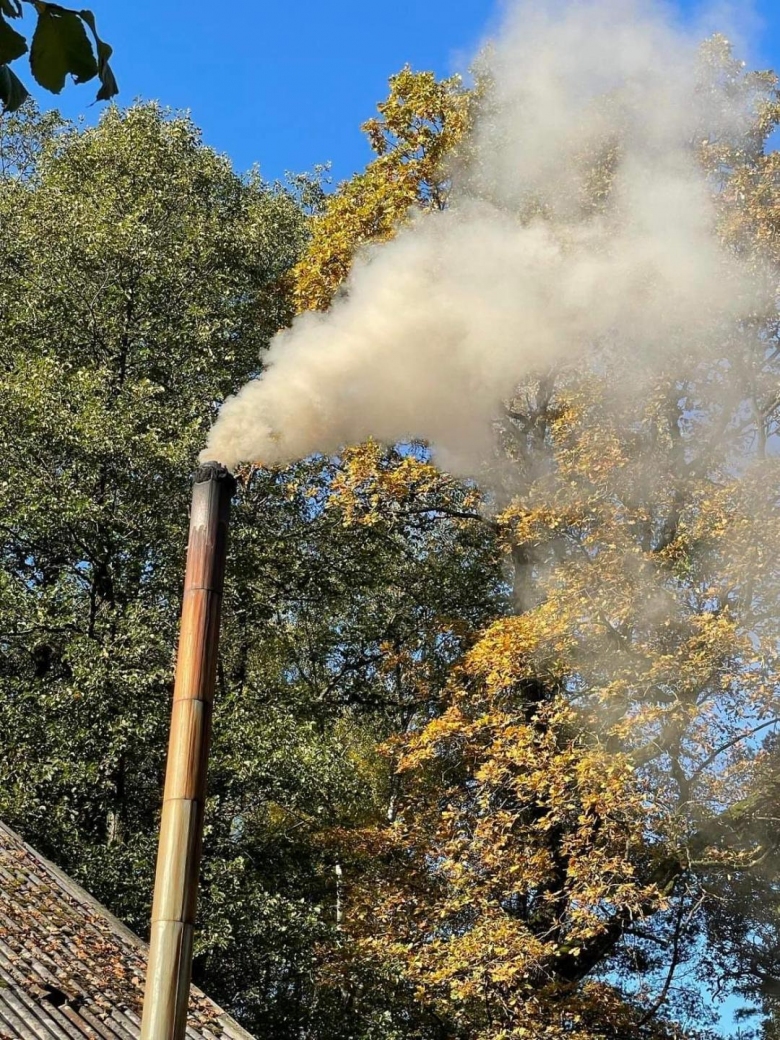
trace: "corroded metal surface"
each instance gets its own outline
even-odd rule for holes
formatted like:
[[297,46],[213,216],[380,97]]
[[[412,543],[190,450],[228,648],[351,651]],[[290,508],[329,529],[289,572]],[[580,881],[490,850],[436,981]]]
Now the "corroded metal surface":
[[198,469],[194,481],[180,632],[152,915],[149,962],[141,1030],[142,1040],[180,1040],[184,1036],[190,978],[206,790],[206,783],[230,504],[235,483],[228,471],[214,462]]

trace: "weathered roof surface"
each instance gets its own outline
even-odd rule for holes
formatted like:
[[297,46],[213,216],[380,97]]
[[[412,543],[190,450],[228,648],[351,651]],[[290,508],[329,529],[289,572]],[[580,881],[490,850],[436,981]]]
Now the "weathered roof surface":
[[[138,1040],[148,948],[137,937],[86,892],[24,842],[14,831],[0,823],[0,1038],[22,1038],[32,1040]],[[187,1035],[192,1040],[251,1040],[251,1036],[211,1000],[193,986]]]

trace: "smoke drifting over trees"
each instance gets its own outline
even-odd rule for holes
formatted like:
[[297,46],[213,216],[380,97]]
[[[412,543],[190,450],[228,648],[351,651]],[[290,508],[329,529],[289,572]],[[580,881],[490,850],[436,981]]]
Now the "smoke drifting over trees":
[[[336,244],[352,200],[365,243],[327,313],[305,313],[273,341],[261,375],[225,404],[202,457],[274,465],[372,438],[387,443],[423,437],[448,471],[481,478],[489,493],[452,501],[448,479],[422,463],[385,457],[376,443],[343,450],[336,496],[350,522],[392,531],[409,519],[491,529],[510,585],[508,613],[479,631],[430,704],[427,683],[407,660],[417,711],[388,747],[394,769],[391,821],[338,837],[339,857],[352,884],[343,924],[354,945],[328,969],[348,987],[355,957],[408,986],[443,1029],[478,1040],[712,1036],[701,985],[726,986],[767,1004],[780,975],[773,795],[777,783],[778,649],[777,430],[777,156],[763,149],[779,114],[775,78],[746,72],[722,36],[702,45],[653,4],[516,5],[496,42],[479,60],[472,129],[449,152],[447,176],[389,243],[384,202],[413,164],[415,134],[429,121],[425,85],[402,76],[382,115],[405,155],[370,201],[371,178],[337,196],[323,220]],[[300,276],[316,306],[329,302],[328,256],[315,227],[313,255]]]
[[698,45],[655,4],[630,2],[514,6],[496,43],[478,60],[481,94],[473,130],[451,162],[452,185],[447,206],[416,219],[391,242],[363,250],[343,292],[327,314],[305,313],[276,338],[264,360],[264,373],[225,403],[201,458],[216,458],[232,467],[242,461],[278,464],[373,437],[388,443],[417,437],[431,441],[439,460],[449,469],[472,474],[491,449],[492,424],[522,378],[561,360],[586,364],[606,348],[613,356],[615,384],[635,388],[638,371],[656,358],[717,346],[746,318],[771,306],[765,283],[720,244],[711,180],[700,161],[700,151],[714,141],[735,140],[750,130],[754,97],[707,76]]
[[[196,963],[196,980],[259,1037],[316,1040],[714,1040],[713,996],[743,994],[763,1016],[752,1035],[770,1040],[780,1020],[779,523],[780,344],[773,281],[780,257],[780,155],[767,144],[780,119],[776,77],[744,68],[721,36],[700,45],[647,6],[517,9],[479,65],[477,89],[405,68],[366,128],[378,158],[329,197],[311,222],[294,196],[232,172],[189,123],[148,106],[106,113],[96,129],[74,129],[28,111],[0,123],[1,438],[9,492],[0,498],[0,814],[139,930],[147,921],[186,527],[187,470],[221,399],[270,360],[231,412],[237,420],[231,457],[271,461],[324,451],[285,468],[240,467],[231,533]],[[370,441],[327,452],[370,433],[376,438],[432,437],[439,460],[479,480],[463,480],[431,464],[425,452]],[[297,308],[326,309],[307,315],[266,349]]]

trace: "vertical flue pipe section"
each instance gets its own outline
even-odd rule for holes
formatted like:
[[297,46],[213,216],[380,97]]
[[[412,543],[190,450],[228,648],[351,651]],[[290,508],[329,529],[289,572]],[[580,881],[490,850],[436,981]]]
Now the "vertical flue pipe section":
[[185,1035],[190,984],[194,925],[199,873],[207,773],[230,504],[236,484],[229,472],[216,462],[199,467],[194,479],[185,582],[153,905],[149,956],[141,1033],[142,1040],[181,1040]]

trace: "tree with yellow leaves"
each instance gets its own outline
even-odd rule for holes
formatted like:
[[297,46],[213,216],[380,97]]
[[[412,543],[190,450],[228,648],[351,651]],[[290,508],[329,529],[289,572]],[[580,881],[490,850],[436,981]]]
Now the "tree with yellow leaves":
[[432,73],[414,73],[408,66],[390,80],[390,97],[378,107],[380,116],[367,121],[363,126],[376,157],[363,172],[340,186],[321,214],[313,220],[311,245],[296,272],[296,299],[300,309],[326,310],[348,273],[356,251],[364,244],[386,241],[393,236],[413,208],[426,210],[440,208],[446,204],[448,179],[446,162],[455,154],[469,125],[473,94],[464,89],[458,76],[439,82]]
[[[349,449],[330,497],[347,522],[395,530],[417,517],[422,531],[434,523],[487,530],[504,559],[509,608],[489,626],[464,636],[465,652],[438,690],[420,676],[416,709],[384,749],[390,794],[385,819],[329,834],[345,866],[343,944],[324,958],[323,984],[355,990],[359,963],[414,993],[430,1030],[404,1034],[491,1040],[705,1036],[712,1021],[700,999],[702,982],[769,1000],[780,987],[777,895],[772,882],[780,864],[775,822],[778,698],[777,606],[780,593],[777,464],[771,447],[780,430],[778,325],[759,314],[745,336],[705,363],[693,348],[672,367],[660,362],[642,375],[636,394],[613,400],[602,367],[584,371],[560,364],[517,387],[500,424],[501,465],[488,493],[440,474],[421,453],[404,455],[370,444]],[[378,155],[366,172],[340,188],[316,222],[310,248],[297,270],[299,305],[326,308],[363,243],[388,239],[410,208],[445,206],[450,158],[463,142],[475,101],[458,83],[403,71],[368,130]],[[746,72],[717,37],[702,52],[705,74],[725,81],[755,115],[743,135],[699,144],[699,158],[711,175],[724,243],[761,271],[779,258],[777,154],[765,145],[780,116],[775,77]],[[609,191],[609,157],[594,162],[593,191]],[[417,662],[387,657],[414,682]]]

